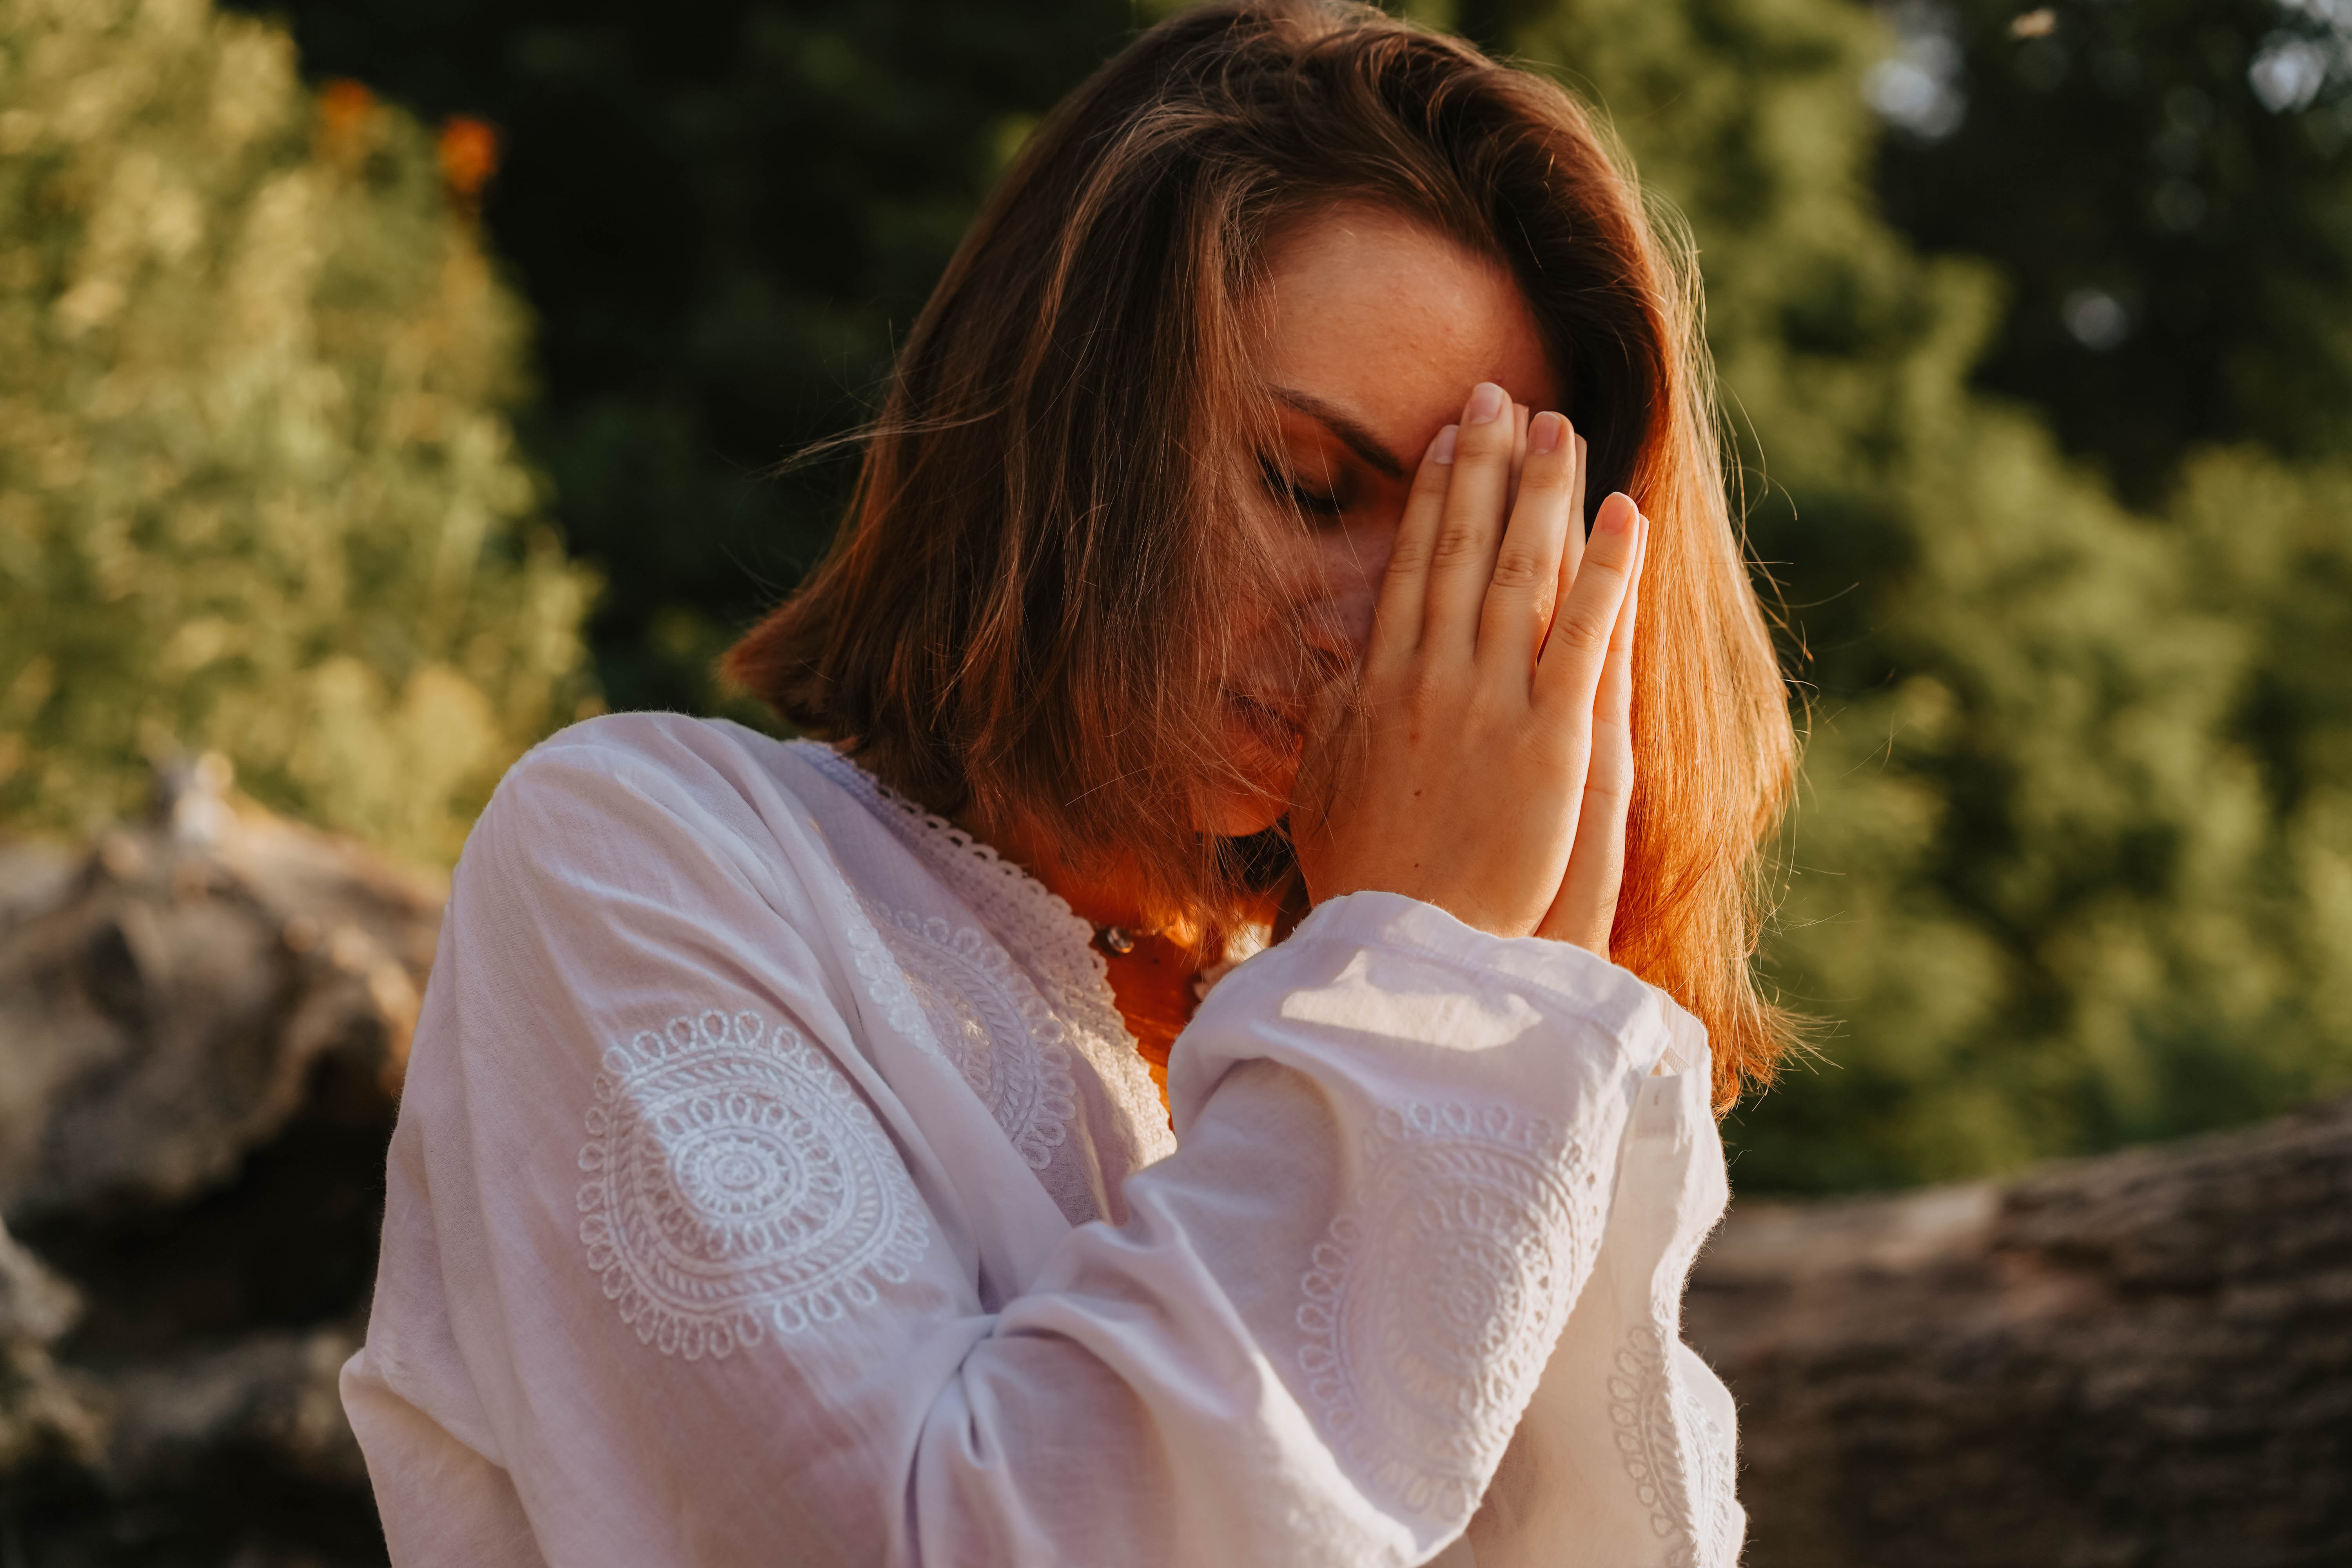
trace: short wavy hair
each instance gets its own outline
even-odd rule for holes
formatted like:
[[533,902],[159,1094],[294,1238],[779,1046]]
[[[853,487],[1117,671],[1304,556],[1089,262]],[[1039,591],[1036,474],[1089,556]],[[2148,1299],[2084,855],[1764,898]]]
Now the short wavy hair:
[[1117,864],[1142,881],[1160,911],[1219,923],[1261,901],[1280,848],[1204,838],[1189,806],[1216,770],[1214,707],[1237,642],[1236,588],[1270,567],[1262,526],[1239,493],[1255,468],[1231,460],[1265,416],[1249,373],[1252,310],[1270,240],[1302,215],[1349,199],[1395,208],[1507,268],[1540,326],[1568,416],[1590,440],[1591,500],[1625,489],[1653,521],[1635,671],[1636,781],[1612,952],[1698,1016],[1715,1045],[1718,1105],[1769,1072],[1790,1030],[1752,972],[1765,908],[1760,854],[1790,790],[1794,748],[1785,689],[1729,506],[1690,249],[1671,225],[1654,222],[1629,167],[1578,102],[1550,81],[1362,5],[1254,0],[1194,9],[1148,30],[1067,98],[1033,135],[955,256],[902,349],[844,529],[818,570],[731,650],[727,668],[800,731],[837,742],[898,790],[940,811],[1035,824],[1080,868]]

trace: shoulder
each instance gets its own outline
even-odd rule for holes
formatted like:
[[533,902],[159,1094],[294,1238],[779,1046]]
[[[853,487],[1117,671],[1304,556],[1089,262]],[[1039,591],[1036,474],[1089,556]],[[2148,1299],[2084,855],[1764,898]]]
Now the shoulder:
[[734,722],[669,712],[625,712],[604,715],[569,726],[539,743],[511,766],[494,794],[493,804],[578,788],[600,779],[620,787],[695,795],[728,788],[740,795],[753,778],[770,775],[796,745],[767,737]]
[[569,727],[540,743],[509,768],[482,815],[481,824],[501,827],[523,826],[546,816],[643,816],[648,810],[690,820],[737,816],[749,810],[808,804],[805,797],[825,787],[818,772],[801,757],[813,743],[778,741],[726,720],[701,719],[668,711],[607,714]]
[[483,876],[607,885],[635,883],[693,867],[770,877],[788,866],[824,864],[831,857],[807,855],[819,833],[814,809],[835,788],[803,754],[822,747],[776,740],[728,721],[659,711],[605,715],[570,727],[536,746],[508,771],[469,837],[457,873],[460,883]]

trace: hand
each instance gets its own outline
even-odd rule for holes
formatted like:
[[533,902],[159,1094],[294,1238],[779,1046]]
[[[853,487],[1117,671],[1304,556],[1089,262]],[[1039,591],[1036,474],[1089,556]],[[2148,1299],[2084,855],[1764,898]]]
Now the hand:
[[1602,502],[1589,547],[1580,548],[1584,444],[1556,412],[1528,421],[1516,500],[1510,497],[1519,427],[1502,388],[1484,383],[1472,393],[1461,424],[1440,432],[1416,475],[1381,592],[1371,637],[1353,691],[1328,691],[1307,744],[1291,812],[1291,830],[1310,896],[1318,901],[1359,889],[1390,890],[1440,906],[1472,926],[1503,936],[1538,934],[1572,942],[1606,957],[1623,863],[1626,813],[1633,781],[1630,664],[1647,522],[1622,492]]

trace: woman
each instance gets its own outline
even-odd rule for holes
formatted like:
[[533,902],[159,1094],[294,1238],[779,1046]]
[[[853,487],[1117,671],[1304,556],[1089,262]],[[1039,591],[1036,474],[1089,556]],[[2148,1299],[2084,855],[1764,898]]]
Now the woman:
[[1682,1275],[1725,1199],[1712,1109],[1769,1065],[1779,1026],[1749,978],[1756,847],[1784,791],[1791,742],[1767,637],[1728,521],[1683,277],[1580,110],[1550,86],[1361,7],[1269,0],[1191,13],[1151,30],[1077,91],[1030,142],[910,334],[837,552],[731,656],[735,672],[819,744],[664,714],[600,719],[541,745],[499,787],[459,866],[396,1133],[375,1310],[342,1385],[400,1563],[1730,1563],[1738,1548],[1728,1395],[1676,1337]]

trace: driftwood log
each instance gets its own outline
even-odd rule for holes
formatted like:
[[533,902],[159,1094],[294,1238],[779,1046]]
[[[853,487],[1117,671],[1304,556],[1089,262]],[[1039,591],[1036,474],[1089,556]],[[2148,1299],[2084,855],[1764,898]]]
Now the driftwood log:
[[2352,1100],[2240,1132],[2043,1168],[2014,1184],[1948,1187],[1887,1198],[1802,1205],[1740,1203],[1696,1271],[1686,1304],[1686,1334],[1725,1376],[1742,1405],[1742,1498],[1750,1513],[1749,1568],[2340,1568],[2352,1563]]
[[[334,1394],[334,1374],[362,1327],[398,1076],[439,921],[440,888],[231,798],[222,771],[200,765],[168,778],[153,819],[109,832],[85,855],[0,844],[0,1208],[15,1238],[0,1231],[0,1567],[355,1568],[384,1562],[361,1462]],[[2239,1568],[2352,1563],[2352,1101],[2221,1138],[2048,1168],[2017,1182],[1805,1205],[1741,1200],[1695,1273],[1686,1324],[1741,1401],[1750,1568]]]
[[168,774],[152,820],[106,832],[86,855],[0,846],[0,1566],[17,1568],[117,1564],[359,1565],[385,1560],[363,1470],[335,1392],[336,1371],[358,1342],[373,1274],[384,1159],[410,1029],[438,927],[442,887],[232,797],[216,762]]

